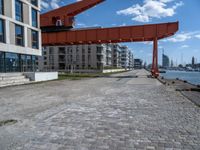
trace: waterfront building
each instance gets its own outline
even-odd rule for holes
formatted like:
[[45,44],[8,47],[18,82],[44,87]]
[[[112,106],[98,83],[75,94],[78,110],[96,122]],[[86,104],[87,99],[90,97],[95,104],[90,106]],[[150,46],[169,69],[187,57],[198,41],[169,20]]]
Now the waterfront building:
[[134,57],[133,53],[129,50],[129,69],[133,69],[134,67]]
[[144,62],[140,59],[134,59],[134,69],[142,69],[142,62]]
[[43,47],[43,56],[37,58],[37,62],[38,70],[43,71],[62,71],[67,72],[73,70],[73,71],[90,70],[101,70],[107,67],[111,67],[112,65],[112,49],[110,44],[92,44],[90,45],[82,45],[62,46],[49,46]]
[[117,44],[112,44],[111,49],[112,47],[112,66],[118,68],[122,67],[121,66],[121,45]]
[[193,55],[192,60],[192,66],[196,65],[195,64],[195,57]]
[[70,45],[62,46],[47,46],[43,47],[43,54],[41,57],[37,57],[37,62],[36,60],[37,67],[39,71],[60,71],[69,72],[73,70],[74,71],[83,71],[83,72],[91,70],[100,70],[112,68],[124,68],[129,69],[133,68],[134,60],[134,58],[132,52],[127,49],[129,48],[125,46],[121,46],[118,44],[93,44],[89,45],[74,45],[68,46]]
[[18,72],[35,71],[35,56],[41,55],[41,34],[39,20],[40,0],[0,0],[0,72]]
[[127,46],[121,46],[121,66],[126,69],[130,68],[129,67],[129,50]]
[[163,53],[162,56],[162,67],[164,68],[168,68],[170,64],[169,65],[170,62],[169,57]]

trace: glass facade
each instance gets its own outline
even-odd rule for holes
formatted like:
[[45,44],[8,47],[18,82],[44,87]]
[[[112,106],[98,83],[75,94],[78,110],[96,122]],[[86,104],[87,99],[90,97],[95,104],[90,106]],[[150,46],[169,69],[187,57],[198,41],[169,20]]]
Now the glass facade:
[[37,49],[38,49],[38,32],[33,30],[32,31],[32,48]]
[[38,0],[31,0],[31,4],[36,5],[34,6],[38,6]]
[[38,23],[37,10],[36,10],[32,8],[32,26],[34,27],[38,27]]
[[4,24],[4,20],[0,19],[0,42],[5,42],[5,37]]
[[35,56],[29,55],[18,54],[14,53],[0,52],[0,72],[31,72],[36,70],[36,64],[35,66],[36,60]]
[[0,14],[3,14],[4,10],[2,9],[4,8],[3,5],[4,5],[3,0],[0,0]]
[[19,25],[15,25],[15,35],[16,45],[23,46],[24,46],[24,28],[23,27]]
[[23,3],[21,1],[17,0],[15,0],[15,16],[17,21],[23,22]]

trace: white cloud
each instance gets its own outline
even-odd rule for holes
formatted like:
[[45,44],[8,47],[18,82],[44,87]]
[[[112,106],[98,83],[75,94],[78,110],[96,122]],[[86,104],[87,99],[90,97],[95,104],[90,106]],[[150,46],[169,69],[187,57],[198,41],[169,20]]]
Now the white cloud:
[[190,46],[186,45],[182,45],[181,48],[188,48]]
[[82,23],[77,23],[76,25],[79,27],[86,27],[86,24]]
[[194,36],[197,38],[200,39],[200,34],[198,34]]
[[190,39],[199,38],[200,40],[200,31],[196,31],[192,32],[184,32],[177,34],[174,36],[167,39],[161,40],[166,42],[167,41],[176,43],[177,42],[183,42]]
[[62,0],[41,0],[41,5],[42,9],[49,9],[50,8],[55,9],[60,7],[59,4],[59,2]]
[[179,7],[183,5],[183,3],[182,1],[175,3],[170,7],[169,8],[168,3],[170,3],[174,1],[175,0],[144,0],[143,6],[138,4],[134,5],[133,6],[123,10],[117,11],[117,14],[120,15],[128,15],[132,16],[132,20],[140,22],[149,22],[154,18],[159,18],[170,17],[174,15],[176,13],[175,10]]

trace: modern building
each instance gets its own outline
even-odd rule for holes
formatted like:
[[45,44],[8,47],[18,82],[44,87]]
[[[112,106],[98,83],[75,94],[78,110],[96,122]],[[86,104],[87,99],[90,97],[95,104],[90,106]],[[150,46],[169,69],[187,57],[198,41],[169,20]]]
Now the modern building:
[[140,59],[134,59],[134,69],[142,69],[142,62],[144,62]]
[[129,50],[129,69],[133,69],[134,67],[134,57],[133,53]]
[[82,45],[62,46],[51,46],[43,47],[43,56],[37,58],[37,62],[38,70],[43,71],[63,71],[68,72],[74,70],[72,71],[93,70],[101,70],[107,67],[111,67],[112,65],[112,46],[109,44],[92,44],[90,45]]
[[170,61],[168,56],[163,53],[162,58],[162,67],[164,68],[168,68],[170,65]]
[[127,46],[121,46],[121,64],[123,68],[128,69],[129,67],[129,50]]
[[35,71],[35,56],[41,55],[41,35],[39,19],[40,4],[40,0],[0,0],[0,72],[20,72]]
[[193,55],[192,60],[192,66],[196,65],[195,64],[195,57]]
[[112,44],[112,66],[116,68],[121,68],[121,46],[118,44]]

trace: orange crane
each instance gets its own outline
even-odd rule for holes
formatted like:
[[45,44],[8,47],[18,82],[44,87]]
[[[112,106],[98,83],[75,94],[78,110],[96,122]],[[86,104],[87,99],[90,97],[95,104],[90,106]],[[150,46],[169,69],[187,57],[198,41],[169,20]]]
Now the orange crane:
[[93,7],[100,3],[104,2],[106,0],[83,0],[51,11],[43,14],[41,16],[42,41],[43,46],[62,45],[67,45],[90,44],[114,43],[127,42],[136,42],[153,41],[153,59],[151,72],[154,77],[159,77],[158,62],[158,40],[174,35],[178,30],[179,26],[179,22],[175,22],[156,24],[151,24],[134,26],[130,26],[107,28],[94,28],[78,29],[74,29],[75,20],[74,17],[88,9]]

